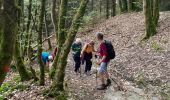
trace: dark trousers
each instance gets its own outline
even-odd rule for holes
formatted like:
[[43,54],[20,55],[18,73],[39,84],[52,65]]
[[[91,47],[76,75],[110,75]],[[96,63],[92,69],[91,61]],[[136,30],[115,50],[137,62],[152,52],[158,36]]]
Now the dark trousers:
[[75,64],[75,70],[73,71],[77,72],[79,70],[81,63],[81,61],[80,56],[77,56],[73,55],[73,57]]
[[92,63],[91,58],[92,60],[92,53],[84,53],[84,60],[86,63],[85,68],[85,72],[90,71],[91,71]]

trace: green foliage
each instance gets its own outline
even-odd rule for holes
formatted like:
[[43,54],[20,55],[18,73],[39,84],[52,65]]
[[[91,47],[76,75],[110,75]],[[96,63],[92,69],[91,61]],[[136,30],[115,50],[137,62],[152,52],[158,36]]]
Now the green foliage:
[[30,86],[22,84],[23,83],[20,83],[15,86],[13,87],[12,88],[11,90],[15,90],[16,89],[22,91],[23,91],[30,87]]
[[4,100],[4,97],[0,95],[0,100]]
[[142,0],[135,0],[137,1],[133,2],[133,9],[136,11],[141,11],[143,8],[143,4]]
[[[97,23],[98,23],[101,17],[101,16],[97,11],[93,11],[89,13],[84,16],[82,22],[81,23],[82,27],[88,26],[92,26]],[[103,15],[104,15],[104,14],[103,13]]]
[[161,90],[159,92],[160,96],[161,94],[162,100],[169,100],[170,98],[170,82],[169,84],[165,84],[161,86]]
[[170,11],[170,0],[160,0],[160,10],[163,11]]
[[4,98],[10,94],[10,93],[16,89],[23,90],[27,88],[29,86],[23,85],[20,83],[19,84],[20,80],[21,80],[19,75],[15,75],[17,76],[14,76],[13,80],[6,82],[3,84],[2,85],[0,88],[0,92],[1,96],[0,94],[0,100],[3,98]]
[[151,44],[151,46],[154,50],[159,51],[163,49],[157,44],[157,43],[153,41]]
[[142,88],[147,87],[148,83],[148,81],[146,77],[144,76],[144,72],[140,71],[142,72],[137,73],[137,74],[134,80],[136,84],[137,84],[139,88]]
[[0,94],[2,94],[10,90],[12,85],[12,83],[11,82],[7,82],[3,84],[2,85],[0,88]]

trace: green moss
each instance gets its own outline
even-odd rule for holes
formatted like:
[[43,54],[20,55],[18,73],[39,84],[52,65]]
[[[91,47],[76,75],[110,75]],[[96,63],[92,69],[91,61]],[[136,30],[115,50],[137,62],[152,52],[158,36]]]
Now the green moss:
[[3,84],[2,85],[0,88],[0,94],[2,94],[10,90],[12,85],[14,85],[10,82],[7,82]]
[[15,86],[11,88],[13,89],[11,89],[12,91],[16,89],[22,91],[28,89],[30,86],[22,84],[22,83],[19,84]]
[[5,98],[2,96],[0,96],[0,100],[4,100]]
[[154,50],[159,51],[161,51],[163,48],[160,47],[157,43],[153,41],[151,44],[151,46]]

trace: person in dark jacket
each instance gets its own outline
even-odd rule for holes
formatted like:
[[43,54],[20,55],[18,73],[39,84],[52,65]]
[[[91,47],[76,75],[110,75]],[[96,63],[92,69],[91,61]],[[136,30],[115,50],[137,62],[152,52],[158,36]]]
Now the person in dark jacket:
[[77,73],[79,71],[80,71],[81,60],[80,56],[82,47],[81,39],[79,38],[78,37],[74,43],[73,43],[71,48],[73,53],[73,57],[75,64],[75,70],[73,70]]

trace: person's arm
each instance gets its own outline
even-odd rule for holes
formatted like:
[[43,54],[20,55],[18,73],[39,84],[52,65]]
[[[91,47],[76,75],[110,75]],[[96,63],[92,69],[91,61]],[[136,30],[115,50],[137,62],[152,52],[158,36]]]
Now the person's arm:
[[83,53],[86,49],[87,48],[87,44],[85,44],[85,45],[81,51],[81,54],[83,54]]

